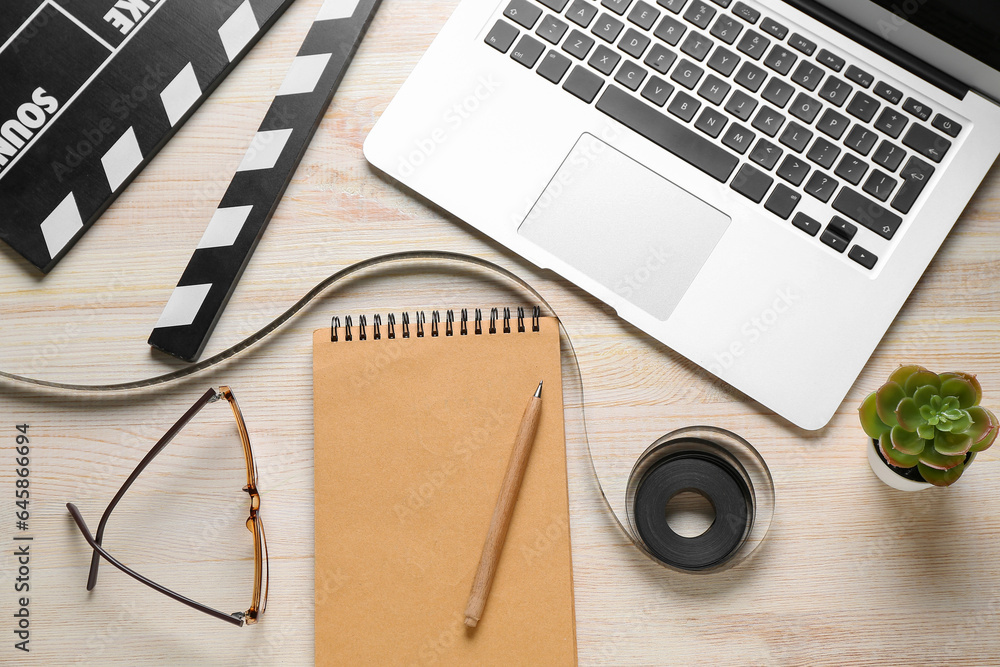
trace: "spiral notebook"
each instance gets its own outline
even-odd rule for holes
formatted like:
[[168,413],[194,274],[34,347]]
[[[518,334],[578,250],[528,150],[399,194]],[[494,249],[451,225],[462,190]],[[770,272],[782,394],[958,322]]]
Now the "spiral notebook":
[[[339,321],[314,333],[315,513],[315,655],[317,664],[426,665],[568,665],[577,663],[558,323],[555,319],[493,310],[490,317],[432,313],[429,321],[422,315]],[[464,611],[521,416],[539,381],[544,381],[542,417],[484,616],[475,631],[464,627]]]

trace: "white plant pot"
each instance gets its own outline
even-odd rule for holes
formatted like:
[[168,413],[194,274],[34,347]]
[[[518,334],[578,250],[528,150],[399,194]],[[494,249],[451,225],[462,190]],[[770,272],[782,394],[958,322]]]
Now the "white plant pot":
[[907,479],[899,475],[886,463],[882,459],[877,449],[878,445],[874,439],[868,438],[867,455],[868,461],[872,470],[877,477],[888,486],[901,491],[917,491],[926,489],[934,486],[928,482],[924,481],[919,482]]

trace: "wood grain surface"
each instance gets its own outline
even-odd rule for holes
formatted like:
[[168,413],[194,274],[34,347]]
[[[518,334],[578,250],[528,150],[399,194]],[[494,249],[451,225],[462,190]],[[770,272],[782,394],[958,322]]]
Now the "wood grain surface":
[[[1000,661],[1000,465],[997,451],[988,451],[953,489],[907,494],[885,488],[868,469],[854,406],[902,361],[977,373],[985,389],[984,405],[1000,409],[1000,173],[994,168],[827,429],[812,434],[795,428],[618,319],[605,307],[553,275],[539,271],[465,225],[397,187],[366,165],[360,145],[458,1],[385,0],[380,11],[205,353],[220,351],[259,328],[333,271],[374,255],[413,249],[451,250],[488,258],[520,274],[540,291],[562,317],[580,356],[591,448],[608,456],[624,445],[642,448],[670,429],[704,423],[737,431],[762,451],[774,478],[778,506],[768,539],[750,562],[718,575],[677,576],[652,563],[630,545],[608,512],[579,439],[569,441],[571,523],[580,664],[817,665],[873,664],[982,665]],[[405,307],[377,281],[358,281],[321,300],[263,344],[214,370],[163,389],[108,396],[72,395],[0,383],[0,660],[8,664],[311,664],[313,657],[313,566],[311,336],[335,314]],[[0,254],[0,369],[52,380],[95,383],[135,380],[183,366],[150,351],[145,341],[242,156],[321,2],[299,0],[55,270],[44,279],[4,245]],[[230,384],[240,400],[256,449],[272,570],[268,611],[258,626],[235,628],[197,614],[104,565],[95,591],[85,591],[89,554],[64,505],[74,501],[94,528],[107,502],[144,453],[208,385]],[[206,412],[206,422],[170,446],[134,487],[110,522],[106,545],[143,574],[229,612],[249,605],[252,541],[246,527],[240,451],[228,448],[227,414]],[[30,530],[15,530],[15,424],[31,424]],[[478,293],[437,280],[423,284],[423,306],[475,305]],[[14,534],[31,535],[30,593],[18,593]],[[30,598],[30,654],[14,650],[16,602]],[[318,595],[336,595],[338,581],[322,581]]]

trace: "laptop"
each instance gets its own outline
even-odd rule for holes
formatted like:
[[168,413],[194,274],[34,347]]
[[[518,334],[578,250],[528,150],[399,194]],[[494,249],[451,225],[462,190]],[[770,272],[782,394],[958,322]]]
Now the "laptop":
[[1000,151],[1000,3],[982,0],[463,0],[366,139],[364,153],[372,165],[540,267],[553,270],[612,306],[619,316],[801,428],[815,431],[828,423]]

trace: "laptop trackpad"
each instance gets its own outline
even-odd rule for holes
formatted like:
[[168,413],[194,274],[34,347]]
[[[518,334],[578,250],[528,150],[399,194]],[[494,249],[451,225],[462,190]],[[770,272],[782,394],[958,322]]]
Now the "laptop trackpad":
[[660,320],[668,319],[729,225],[729,217],[590,134],[583,134],[518,229],[518,233]]

